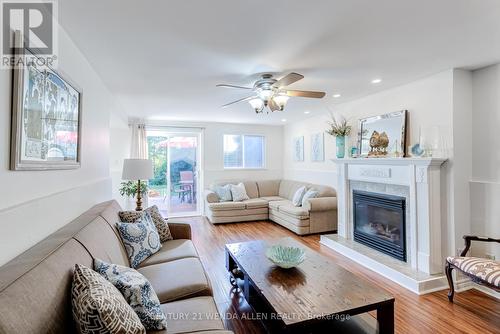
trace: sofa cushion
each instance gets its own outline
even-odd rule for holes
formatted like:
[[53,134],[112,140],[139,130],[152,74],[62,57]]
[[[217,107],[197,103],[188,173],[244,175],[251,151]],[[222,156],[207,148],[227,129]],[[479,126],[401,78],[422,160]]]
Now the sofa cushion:
[[122,222],[135,223],[144,219],[144,214],[148,213],[150,216],[156,228],[160,238],[160,242],[165,242],[173,239],[168,225],[166,221],[161,214],[157,206],[153,205],[154,206],[149,207],[143,211],[119,211],[118,214]]
[[241,202],[245,204],[247,209],[258,208],[267,208],[268,206],[268,201],[259,198],[255,198],[253,199],[249,199]]
[[461,270],[469,274],[473,275],[490,284],[500,288],[500,262],[495,261],[487,259],[474,257],[448,257],[446,261],[458,267]]
[[299,219],[308,219],[309,217],[309,212],[308,210],[301,207],[297,207],[292,205],[280,205],[279,208],[279,212],[281,212],[292,216]]
[[295,193],[300,187],[305,186],[306,186],[307,189],[308,184],[303,182],[287,180],[283,180],[280,182],[280,186],[278,195],[281,197],[291,200],[293,197]]
[[130,264],[132,268],[137,268],[142,261],[159,251],[161,247],[161,244],[159,240],[159,236],[149,214],[145,213],[142,220],[140,222],[132,223],[122,223],[120,222],[116,223],[117,226],[129,258]]
[[279,207],[283,205],[286,205],[293,206],[292,202],[289,200],[281,200],[279,201],[270,201],[268,205],[269,205],[269,208],[276,210],[278,210]]
[[[92,266],[92,257],[78,241],[70,239],[54,249],[49,242],[62,238],[60,233],[50,237],[0,268],[0,333],[72,333],[76,332],[75,325],[72,316],[71,297],[70,299],[73,272],[75,263],[85,264],[88,268]],[[13,278],[10,273],[17,273]],[[41,254],[42,258],[36,258]]]
[[73,315],[77,324],[78,332],[83,334],[88,333],[146,333],[145,329],[137,315],[121,294],[116,287],[99,274],[86,266],[76,264],[73,276],[71,295]]
[[[267,204],[266,202],[266,207],[257,208],[245,209],[233,210],[217,211],[213,211],[208,215],[211,217],[232,217],[241,218],[245,216],[267,214],[268,210]],[[258,218],[261,219],[263,218]]]
[[161,303],[197,296],[204,296],[211,295],[211,289],[203,268],[199,259],[195,258],[186,258],[168,262],[151,265],[139,268],[138,271],[146,277],[151,283]]
[[[201,333],[217,331],[213,333],[232,333],[224,331],[224,326],[212,297],[197,297],[168,303],[162,305],[162,308],[167,317],[168,326],[168,330],[147,332],[150,334],[161,334],[196,333]],[[179,316],[184,314],[184,317]]]
[[259,197],[270,196],[277,196],[279,192],[279,190],[280,180],[264,180],[260,181],[256,181],[259,193]]
[[244,184],[245,188],[247,194],[250,199],[259,197],[259,193],[257,185],[258,184],[254,181],[243,181],[242,183]]
[[234,210],[243,209],[247,208],[245,204],[241,202],[221,202],[217,203],[209,203],[208,206],[210,210],[215,211]]
[[157,296],[149,281],[141,274],[134,269],[127,267],[108,263],[95,258],[94,263],[94,269],[116,287],[121,293],[138,316],[141,322],[147,330],[159,330],[166,329],[166,318],[163,313]]
[[[288,228],[293,227],[292,231],[297,232],[298,231],[302,234],[309,233],[310,227],[310,219],[302,219],[296,216],[286,213],[282,211],[271,211],[269,214],[270,219],[275,222],[279,224]],[[301,229],[297,231],[296,227]]]
[[174,239],[166,242],[162,244],[162,248],[156,253],[144,260],[138,267],[142,267],[155,264],[162,263],[184,258],[194,257],[198,257],[198,254],[196,250],[192,241],[188,239]]
[[281,201],[286,199],[278,196],[263,196],[265,197],[260,197],[260,199],[265,200],[269,202],[274,201]]
[[116,234],[112,227],[101,217],[98,217],[91,222],[77,233],[74,238],[82,244],[91,254],[93,258],[99,258],[108,262],[119,264],[125,266],[129,266],[130,264],[127,253],[124,247],[122,240]]

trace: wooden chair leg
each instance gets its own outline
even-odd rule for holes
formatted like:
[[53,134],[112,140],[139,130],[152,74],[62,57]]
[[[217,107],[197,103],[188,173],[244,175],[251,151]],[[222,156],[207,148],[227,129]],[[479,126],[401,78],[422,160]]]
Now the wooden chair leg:
[[445,271],[450,289],[448,293],[448,298],[450,302],[453,302],[454,294],[454,286],[453,282],[452,273],[453,267],[449,264],[451,263],[447,262],[445,267]]

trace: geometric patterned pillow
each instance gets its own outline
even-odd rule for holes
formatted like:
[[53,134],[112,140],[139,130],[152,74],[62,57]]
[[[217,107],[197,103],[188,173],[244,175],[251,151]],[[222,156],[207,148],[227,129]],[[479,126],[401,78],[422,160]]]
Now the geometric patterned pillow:
[[114,264],[110,264],[98,259],[94,259],[94,269],[116,287],[122,294],[128,303],[139,317],[140,320],[147,330],[162,330],[166,328],[166,318],[161,309],[159,300],[153,288],[148,280],[140,273],[134,269],[127,267]]
[[128,223],[135,223],[138,221],[142,220],[144,213],[149,213],[160,237],[160,242],[165,242],[173,239],[168,225],[156,205],[154,205],[142,211],[121,211],[118,213],[121,221]]
[[249,198],[246,192],[246,189],[243,183],[240,183],[236,185],[231,185],[231,193],[233,202],[239,202],[244,200],[248,200]]
[[118,290],[109,282],[96,272],[89,268],[82,265],[76,264],[75,266],[72,285],[72,312],[79,333],[130,333],[145,334],[146,331],[139,318]]
[[128,255],[132,268],[137,268],[144,260],[160,250],[161,246],[158,233],[153,223],[149,214],[145,212],[141,221],[131,224],[118,222],[116,225]]
[[311,189],[307,191],[306,192],[302,198],[301,202],[301,206],[304,207],[306,207],[308,203],[308,200],[313,198],[317,198],[319,194],[319,191],[318,191]]

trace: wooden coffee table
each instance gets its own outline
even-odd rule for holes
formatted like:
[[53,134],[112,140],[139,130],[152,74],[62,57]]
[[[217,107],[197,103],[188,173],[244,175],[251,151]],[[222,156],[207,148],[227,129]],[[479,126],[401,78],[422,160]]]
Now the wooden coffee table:
[[[334,328],[341,320],[376,309],[379,333],[394,333],[394,297],[382,289],[357,276],[337,265],[333,261],[291,238],[283,238],[270,241],[255,241],[229,244],[225,245],[226,263],[232,284],[241,287],[247,301],[263,320],[272,320],[273,331],[294,332],[322,332],[329,328]],[[265,255],[266,249],[272,244],[280,244],[304,248],[306,252],[306,260],[296,268],[286,270],[276,267]]]

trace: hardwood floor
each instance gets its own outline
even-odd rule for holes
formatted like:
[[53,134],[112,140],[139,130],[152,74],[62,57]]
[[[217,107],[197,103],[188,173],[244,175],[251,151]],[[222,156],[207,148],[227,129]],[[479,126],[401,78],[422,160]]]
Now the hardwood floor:
[[224,260],[224,244],[259,239],[270,239],[290,236],[317,251],[333,259],[336,263],[355,274],[361,276],[391,293],[395,296],[395,322],[396,333],[500,333],[500,301],[475,290],[471,290],[456,294],[454,304],[448,301],[445,290],[421,296],[416,295],[393,282],[359,265],[347,258],[320,244],[318,235],[301,237],[276,224],[269,222],[258,222],[212,225],[203,217],[174,218],[172,221],[178,221],[189,222],[192,227],[193,239],[210,278],[217,306],[225,321],[226,328],[232,330],[236,333],[266,333],[265,329],[260,321],[251,312],[250,308],[241,295],[233,290],[229,282]]

